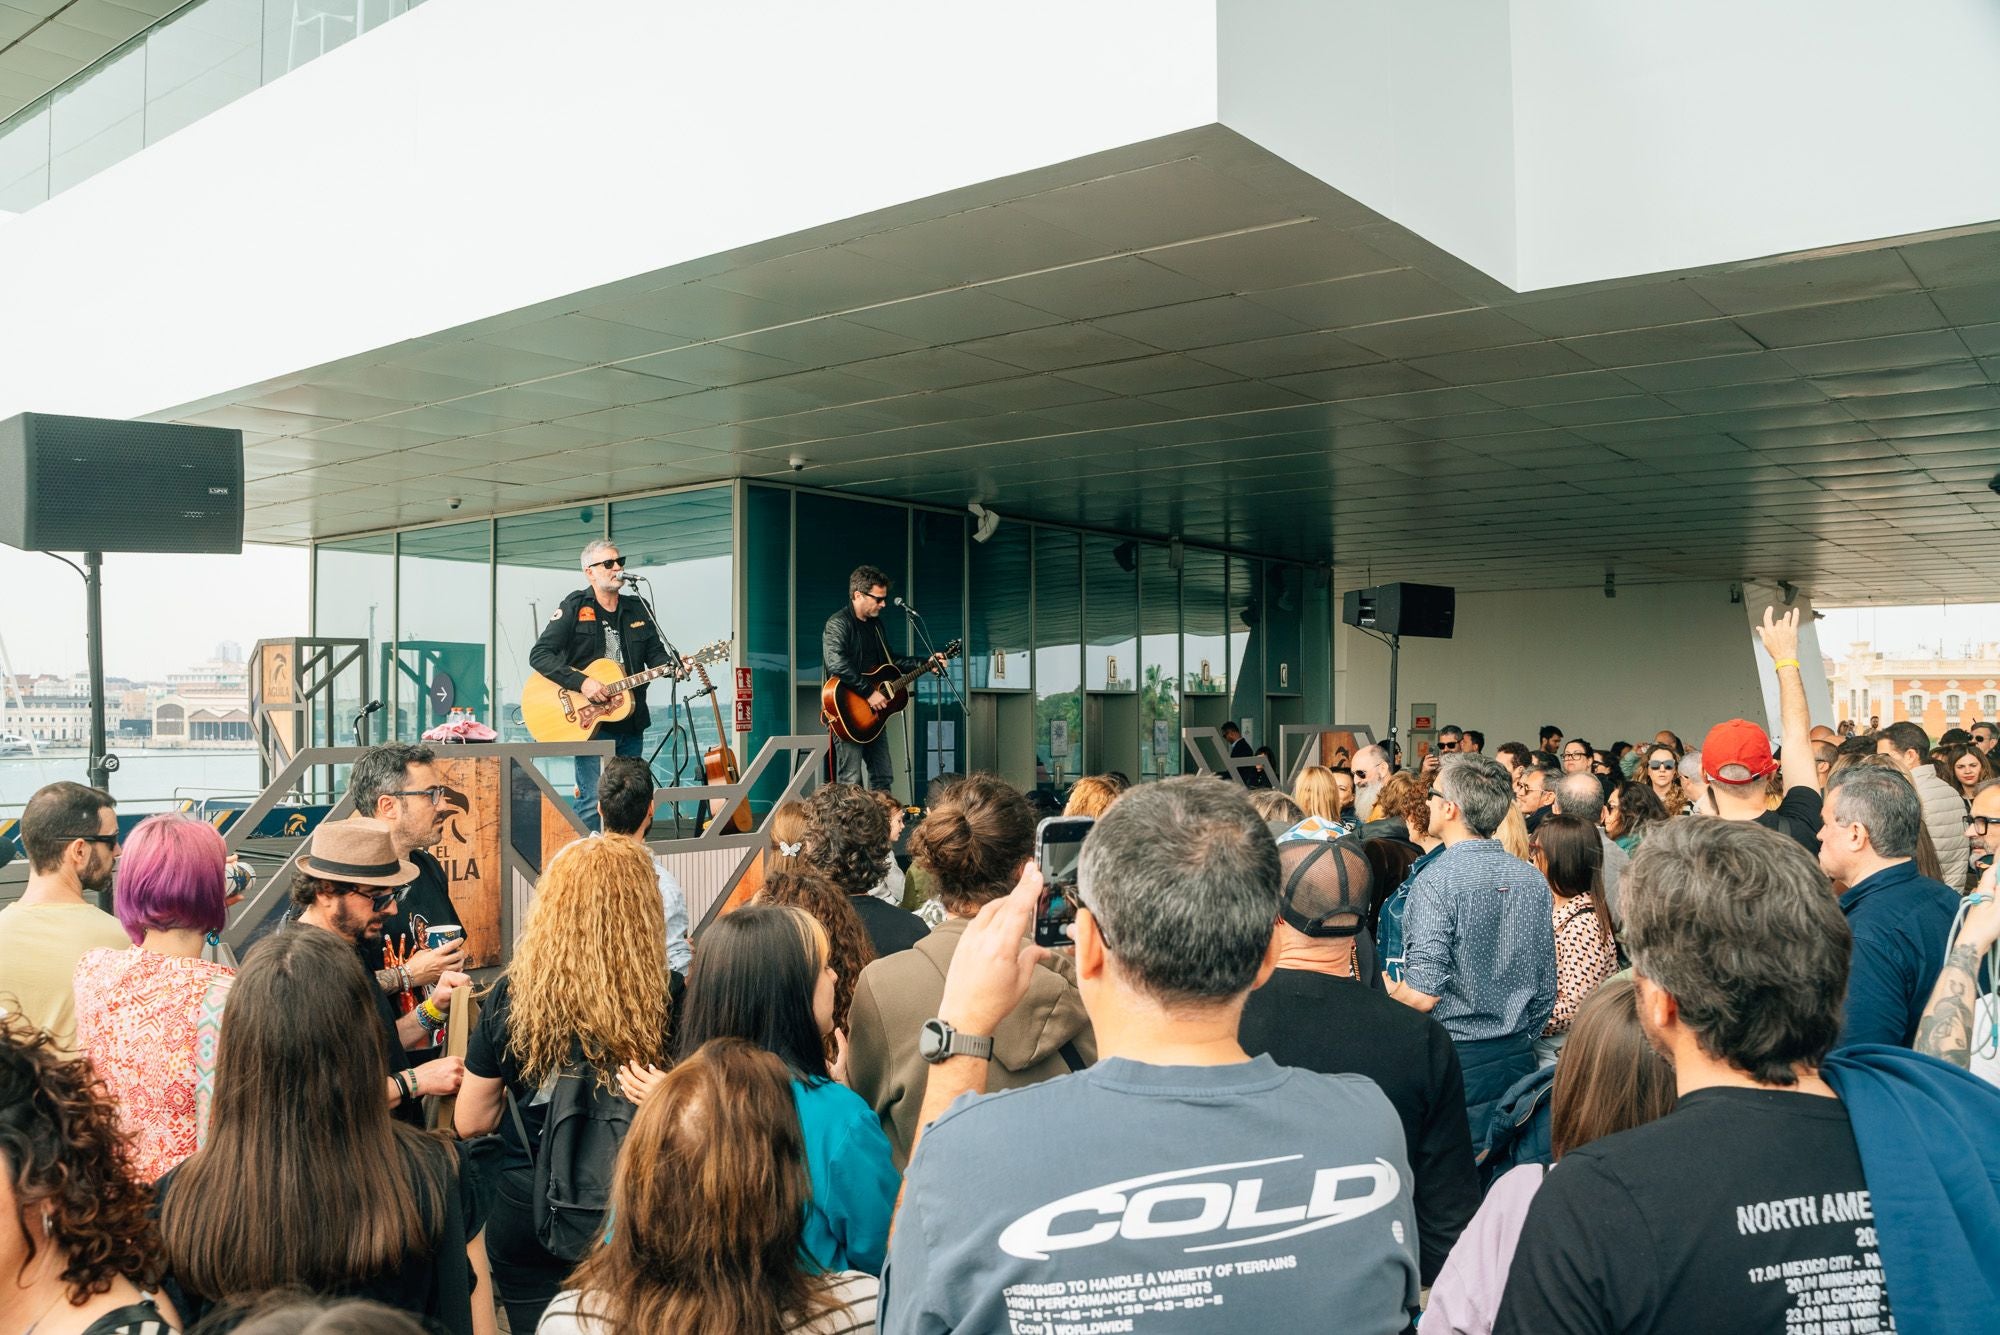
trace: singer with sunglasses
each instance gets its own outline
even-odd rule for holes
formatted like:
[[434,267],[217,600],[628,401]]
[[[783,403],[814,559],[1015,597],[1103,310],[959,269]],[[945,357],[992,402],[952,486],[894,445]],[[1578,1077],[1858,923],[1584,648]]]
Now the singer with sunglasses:
[[[625,561],[614,543],[600,539],[584,547],[580,560],[588,586],[567,596],[544,627],[528,659],[533,671],[563,687],[578,690],[594,704],[610,698],[604,685],[581,670],[598,659],[611,659],[631,674],[668,663],[671,657],[652,610],[636,593],[626,591]],[[599,723],[595,737],[614,741],[615,755],[640,757],[650,719],[643,685],[632,689],[634,708],[625,719]],[[602,762],[597,755],[578,755],[575,764],[578,813],[591,830],[599,829],[597,791]]]
[[[880,616],[891,601],[891,581],[885,572],[868,564],[853,569],[848,579],[848,602],[830,614],[823,629],[823,663],[826,674],[866,697],[870,709],[882,710],[890,703],[874,673],[892,663],[898,674],[912,671],[926,660],[893,654],[881,630]],[[892,761],[886,727],[865,744],[849,741],[836,734],[831,740],[837,781],[888,792],[892,785]],[[942,654],[930,660],[941,671],[944,664]]]
[[[382,938],[385,921],[399,912],[397,891],[417,877],[417,869],[397,851],[393,829],[384,822],[366,817],[321,822],[295,864],[285,930],[308,928],[329,931],[363,951]],[[385,1033],[389,1080],[388,1097],[396,1117],[420,1128],[423,1124],[421,1096],[456,1094],[463,1077],[463,1058],[448,1057],[417,1063],[416,1054],[431,1052],[456,992],[471,985],[468,974],[448,969],[439,976],[430,997],[404,1015],[379,987],[369,988]]]

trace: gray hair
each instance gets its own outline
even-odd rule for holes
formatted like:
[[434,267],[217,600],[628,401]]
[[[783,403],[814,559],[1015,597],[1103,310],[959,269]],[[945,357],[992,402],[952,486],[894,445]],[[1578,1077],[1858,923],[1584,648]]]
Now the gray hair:
[[1764,1084],[1794,1085],[1797,1065],[1818,1067],[1839,1034],[1852,945],[1852,932],[1816,861],[1794,839],[1756,824],[1696,816],[1653,825],[1621,877],[1623,936],[1637,973],[1671,994],[1703,1051]]
[[1679,778],[1699,780],[1703,778],[1702,757],[1700,751],[1691,751],[1681,758],[1677,773]]
[[616,544],[607,539],[601,538],[588,543],[582,550],[580,554],[580,565],[587,569],[599,558],[598,554],[608,551],[616,551]]
[[1083,846],[1078,866],[1078,895],[1101,925],[1107,949],[1132,987],[1166,1003],[1215,1003],[1235,997],[1251,988],[1273,932],[1279,906],[1280,864],[1274,839],[1238,786],[1192,775],[1138,786],[1100,816]]
[[2000,789],[2000,778],[1985,779],[1975,787],[1973,794],[1974,799],[1989,791]]
[[1605,794],[1602,784],[1595,775],[1587,772],[1579,772],[1563,776],[1554,786],[1556,811],[1560,814],[1595,823],[1605,806]]
[[1512,802],[1512,788],[1508,773],[1498,762],[1481,754],[1461,752],[1443,756],[1434,786],[1444,798],[1458,807],[1467,825],[1480,837],[1490,837],[1505,819]]
[[1874,852],[1885,858],[1914,858],[1923,817],[1922,806],[1913,784],[1902,770],[1870,765],[1855,765],[1830,776],[1827,790],[1832,799],[1835,820],[1859,824],[1867,830]]
[[1357,749],[1352,758],[1350,764],[1355,767],[1378,762],[1393,769],[1387,749],[1379,744],[1370,744]]
[[428,746],[399,743],[388,743],[368,749],[355,763],[350,773],[348,793],[354,800],[354,815],[376,817],[379,798],[403,787],[407,781],[407,772],[411,766],[434,763],[437,754]]

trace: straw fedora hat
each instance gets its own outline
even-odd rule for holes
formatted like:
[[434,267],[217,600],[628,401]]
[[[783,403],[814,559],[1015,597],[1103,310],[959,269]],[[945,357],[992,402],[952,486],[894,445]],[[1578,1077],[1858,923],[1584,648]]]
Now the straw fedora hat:
[[417,870],[409,861],[397,857],[390,825],[372,818],[355,817],[343,820],[322,822],[313,834],[308,852],[301,857],[299,865],[313,876],[340,883],[392,887],[404,886],[416,878]]

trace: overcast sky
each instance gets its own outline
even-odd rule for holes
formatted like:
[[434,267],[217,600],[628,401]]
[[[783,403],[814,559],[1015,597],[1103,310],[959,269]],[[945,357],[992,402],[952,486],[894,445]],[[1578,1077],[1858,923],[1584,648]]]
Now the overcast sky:
[[[259,638],[306,634],[308,630],[308,548],[252,545],[236,556],[111,553],[103,558],[106,675],[153,681],[210,657],[219,641],[235,641],[245,651]],[[50,556],[0,545],[0,637],[16,673],[73,673],[86,667],[84,586],[81,577]],[[81,553],[65,553],[81,565]]]
[[1844,657],[1852,643],[1866,640],[1874,650],[1897,656],[1920,657],[1928,656],[1957,657],[1969,646],[2000,642],[2000,603],[1842,609],[1820,608],[1826,619],[1819,626],[1821,652],[1834,657]]

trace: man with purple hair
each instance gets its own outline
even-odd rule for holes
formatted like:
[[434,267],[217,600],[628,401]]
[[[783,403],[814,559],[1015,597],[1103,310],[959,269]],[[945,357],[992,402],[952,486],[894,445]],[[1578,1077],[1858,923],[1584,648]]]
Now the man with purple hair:
[[19,824],[31,872],[20,900],[0,911],[0,1009],[16,1012],[51,1034],[65,1055],[75,1050],[74,970],[81,955],[96,947],[124,948],[128,937],[116,920],[86,900],[85,893],[101,893],[110,887],[120,841],[114,800],[107,792],[72,782],[57,782],[37,790],[24,809]]

